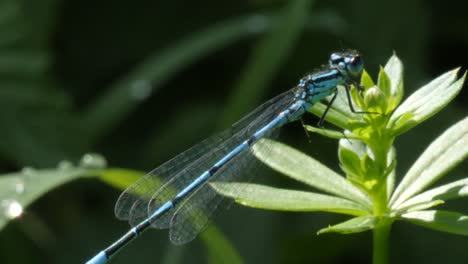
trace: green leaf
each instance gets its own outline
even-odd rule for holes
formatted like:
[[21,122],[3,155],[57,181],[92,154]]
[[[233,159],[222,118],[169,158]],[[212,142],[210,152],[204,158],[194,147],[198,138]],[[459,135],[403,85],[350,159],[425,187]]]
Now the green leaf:
[[[233,263],[231,264],[243,263],[242,259],[236,250],[217,228],[213,225],[199,235],[208,251],[208,263]],[[114,168],[105,170],[97,171],[96,174],[99,178],[99,179],[113,187],[122,190],[135,183],[140,178],[146,174],[143,172],[125,169]],[[162,183],[161,179],[155,177],[151,178],[154,182],[150,185],[158,185]],[[176,259],[180,258],[180,252],[174,252]],[[196,222],[196,219],[191,220]],[[225,262],[227,258],[229,261]],[[169,190],[173,192],[174,190]]]
[[446,201],[451,199],[455,199],[468,196],[468,178],[460,180],[443,185],[426,191],[422,193],[411,198],[394,209],[398,209],[412,206],[423,203],[427,203],[432,201],[441,200]]
[[[111,186],[117,189],[124,190],[145,174],[144,172],[136,171],[125,169],[112,168],[112,169],[103,170],[98,172],[97,175],[99,179]],[[155,176],[154,180],[156,181],[158,180]]]
[[[456,81],[458,69],[455,69],[437,78],[415,92],[400,105],[391,116],[388,126],[394,130],[392,135],[396,136],[406,131],[434,115],[449,103],[460,91],[463,85],[466,75]],[[403,123],[401,121],[400,117],[409,112],[413,114],[412,118]]]
[[375,85],[374,81],[373,81],[371,76],[364,70],[361,76],[361,82],[360,82],[362,86],[366,89],[368,89],[374,86],[376,86]]
[[272,28],[258,43],[255,47],[238,81],[235,86],[224,111],[221,127],[224,127],[236,121],[239,116],[247,109],[252,108],[260,101],[275,75],[294,49],[295,45],[299,42],[301,36],[305,28],[311,5],[315,1],[309,0],[295,0],[286,2],[284,7],[276,18]]
[[368,215],[369,216],[362,216],[356,217],[342,223],[324,228],[318,231],[318,235],[319,234],[334,232],[344,234],[357,233],[362,232],[373,229],[377,225],[378,219],[377,217]]
[[392,85],[389,77],[382,67],[381,67],[379,71],[378,79],[378,83],[377,85],[386,97],[389,97],[391,94]]
[[386,169],[389,170],[387,176],[386,174],[387,184],[387,197],[390,197],[393,191],[395,186],[396,176],[396,167],[397,163],[396,158],[396,151],[394,147],[392,146],[387,156],[387,163],[390,166]]
[[281,143],[266,139],[262,139],[253,146],[254,153],[256,157],[269,166],[287,176],[323,191],[355,201],[369,208],[371,207],[370,199],[360,190],[344,178],[337,174],[332,170],[323,165],[319,162],[301,152]]
[[391,95],[389,103],[389,110],[393,110],[400,102],[404,94],[403,77],[403,69],[404,71],[403,65],[399,58],[394,53],[385,66],[384,70],[391,82],[390,95]]
[[[325,118],[326,121],[331,123],[341,128],[346,128],[348,125],[348,120],[352,119],[350,115],[348,113],[341,111],[340,106],[339,108],[340,102],[339,100],[338,102],[338,98],[340,98],[340,91],[333,105],[330,109]],[[325,110],[328,106],[321,102],[317,102],[319,103],[314,104],[312,108],[308,110],[315,115],[321,118]]]
[[[361,92],[353,85],[352,85],[350,90],[350,94],[353,105],[357,106],[356,108],[360,109],[364,109],[365,105],[365,102]],[[348,111],[350,111],[349,106],[349,102],[348,105]],[[372,88],[373,87],[366,89],[366,91]],[[344,91],[345,93],[347,92],[345,91]]]
[[245,183],[228,183],[216,182],[211,184],[217,192],[227,197],[234,198],[236,202],[245,206],[269,210],[292,211],[304,212],[319,211],[333,212],[338,213],[354,215],[365,215],[369,213],[367,208],[355,202],[345,199],[333,196],[316,193],[276,188],[262,185]]
[[425,210],[437,206],[441,205],[445,203],[443,200],[432,200],[434,201],[430,201],[412,204],[408,206],[402,206],[400,207],[396,210],[392,210],[392,216],[398,216],[407,213],[412,212]]
[[[351,130],[355,126],[360,124],[358,121],[362,119],[362,115],[351,112],[346,94],[345,88],[340,86],[338,89],[338,94],[332,106],[327,114],[325,119],[329,122],[341,128]],[[327,106],[331,97],[330,95],[326,100],[328,103],[326,104],[319,102],[313,105],[313,107],[309,111],[320,118],[327,107]],[[354,101],[354,108],[358,111],[360,110]]]
[[420,211],[408,213],[401,216],[401,220],[402,219],[421,226],[440,231],[461,235],[468,236],[468,216],[456,212],[433,210],[428,210],[426,211]]
[[[214,102],[204,101],[188,105],[181,105],[174,109],[174,113],[164,122],[164,126],[154,126],[149,132],[150,138],[146,140],[146,143],[139,150],[138,157],[145,157],[145,160],[157,160],[161,157],[171,155],[175,150],[182,149],[193,144],[193,142],[199,140],[199,135],[206,133],[208,127],[213,127],[213,120],[219,119],[219,105]],[[190,134],[185,130],[189,127],[190,129]],[[175,137],[179,140],[174,140]]]
[[409,124],[414,122],[413,117],[416,115],[410,112],[406,112],[396,118],[392,121],[394,125],[392,128],[394,132],[394,135],[396,135],[396,133],[401,133],[397,131],[399,131]]
[[459,163],[466,159],[468,155],[468,117],[449,128],[430,145],[412,166],[396,189],[390,201],[391,208],[397,208],[404,202],[413,196],[438,180]]
[[210,227],[203,232],[200,236],[207,250],[208,256],[208,263],[217,264],[217,263],[234,264],[239,264],[244,263],[241,257],[234,247],[225,237],[220,230],[219,230],[212,224]]
[[[227,21],[216,23],[213,27],[205,29],[200,32],[196,32],[178,43],[170,45],[169,48],[163,51],[158,51],[154,54],[149,56],[147,60],[143,62],[130,73],[109,88],[107,93],[91,105],[84,115],[84,123],[88,129],[92,130],[90,133],[91,137],[95,139],[99,137],[122,120],[132,111],[146,98],[181,70],[200,58],[216,51],[245,37],[252,35],[252,33],[260,33],[266,29],[266,27],[258,27],[259,23],[263,25],[268,25],[268,17],[262,17],[260,22],[258,15],[237,18]],[[256,32],[251,29],[256,27]]]
[[99,173],[99,168],[83,166],[74,166],[71,162],[65,161],[61,161],[56,169],[41,169],[25,168],[20,172],[7,174],[0,177],[0,230],[10,221],[21,215],[22,211],[33,202],[53,189],[59,186],[81,177],[90,176]]
[[335,139],[342,139],[346,137],[346,138],[351,139],[359,139],[359,137],[352,133],[347,130],[344,133],[340,131],[333,130],[321,128],[313,127],[315,126],[305,125],[305,129],[314,133],[316,133],[323,136]]
[[365,145],[360,141],[354,140],[349,142],[348,140],[342,139],[339,143],[338,156],[339,154],[340,165],[342,169],[346,174],[349,179],[354,182],[359,182],[359,183],[363,181],[363,173],[360,162],[362,158],[365,153]]

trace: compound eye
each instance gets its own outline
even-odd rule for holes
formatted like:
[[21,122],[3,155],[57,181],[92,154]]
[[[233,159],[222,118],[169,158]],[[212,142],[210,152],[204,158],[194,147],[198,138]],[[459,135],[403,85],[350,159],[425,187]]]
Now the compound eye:
[[363,69],[363,65],[364,63],[361,57],[359,56],[355,56],[357,57],[352,58],[349,65],[349,70],[351,73],[352,74],[356,75],[361,73]]
[[339,64],[338,62],[338,67],[343,70],[346,68],[346,64],[344,62],[340,62]]

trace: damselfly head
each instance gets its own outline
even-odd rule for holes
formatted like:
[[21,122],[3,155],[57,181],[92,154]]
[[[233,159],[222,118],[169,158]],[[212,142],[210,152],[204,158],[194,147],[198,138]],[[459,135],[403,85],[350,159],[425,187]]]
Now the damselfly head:
[[329,60],[329,66],[336,69],[340,70],[343,74],[348,74],[352,77],[359,77],[363,70],[364,66],[364,62],[362,58],[358,52],[351,50],[352,51],[338,52],[332,53]]

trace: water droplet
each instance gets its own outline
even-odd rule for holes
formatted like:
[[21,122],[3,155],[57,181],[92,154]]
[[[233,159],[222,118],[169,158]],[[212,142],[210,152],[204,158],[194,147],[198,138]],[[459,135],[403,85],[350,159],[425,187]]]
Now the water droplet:
[[25,184],[22,180],[18,179],[14,184],[14,190],[16,194],[22,194],[25,190]]
[[73,163],[67,160],[63,160],[58,163],[57,168],[59,170],[65,170],[70,169],[74,167]]
[[35,169],[31,167],[24,167],[21,171],[22,174],[26,175],[30,175],[35,173]]
[[80,161],[80,166],[82,167],[94,169],[98,169],[103,168],[107,166],[107,162],[106,161],[101,155],[89,153],[90,154],[85,154]]
[[30,177],[34,176],[34,175],[36,171],[34,168],[30,167],[24,167],[21,171],[22,174],[25,179],[29,179]]
[[152,87],[150,82],[146,80],[138,80],[134,82],[132,86],[130,86],[130,95],[133,99],[138,100],[143,100],[147,98],[151,93],[152,91]]
[[23,207],[18,201],[11,199],[6,199],[1,202],[2,213],[7,217],[7,218],[12,219],[16,218],[22,215],[23,211]]

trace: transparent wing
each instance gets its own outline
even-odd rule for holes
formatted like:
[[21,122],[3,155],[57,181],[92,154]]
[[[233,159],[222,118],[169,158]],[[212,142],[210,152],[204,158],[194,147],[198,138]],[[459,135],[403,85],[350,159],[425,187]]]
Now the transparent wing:
[[[133,226],[143,220],[148,216],[148,208],[153,208],[158,207],[161,203],[173,198],[174,194],[212,165],[210,162],[217,157],[221,156],[224,152],[220,146],[227,147],[233,145],[244,137],[239,134],[245,134],[246,128],[250,124],[263,112],[271,112],[267,109],[277,108],[276,106],[283,105],[294,100],[294,96],[293,92],[289,91],[278,96],[263,104],[247,116],[235,124],[229,129],[205,140],[184,152],[142,177],[124,191],[120,196],[115,207],[115,214],[119,219],[126,220]],[[154,227],[163,228],[168,227],[168,220],[155,224]],[[158,197],[152,201],[151,200],[155,193],[160,193]],[[204,165],[205,169],[200,167]],[[170,215],[174,212],[169,212]]]
[[117,217],[122,220],[128,220],[131,226],[136,225],[148,216],[147,209],[148,203],[155,192],[156,192],[176,175],[186,167],[205,154],[206,152],[222,143],[227,138],[229,138],[229,131],[225,131],[217,135],[209,138],[208,138],[180,154],[139,179],[121,194],[115,206],[115,213]]
[[[236,127],[243,127],[231,135],[232,136],[213,148],[206,151],[204,155],[200,157],[180,171],[174,177],[169,180],[157,191],[153,194],[152,198],[148,204],[148,214],[153,212],[165,202],[172,198],[184,188],[191,183],[203,173],[215,164],[220,159],[230,152],[242,142],[250,137],[254,132],[268,123],[280,112],[287,108],[291,104],[294,99],[294,94],[286,93],[265,108],[260,111],[255,110],[256,114],[250,114],[248,118],[245,118],[236,124]],[[177,205],[152,223],[153,227],[158,228],[168,228],[173,214],[180,206],[184,202],[182,201]]]
[[[195,238],[208,224],[210,217],[224,199],[224,197],[220,195],[214,190],[210,184],[204,184],[188,197],[184,201],[173,215],[170,224],[170,239],[174,244],[179,245],[189,242]],[[239,181],[246,182],[253,178],[262,163],[254,157],[253,150],[250,148],[241,153],[231,160],[210,179],[209,182],[226,182]],[[279,129],[266,136],[273,138],[277,136]]]
[[[121,194],[115,206],[115,214],[118,219],[125,220],[130,220],[132,213],[134,218],[142,217],[146,217],[146,202],[148,202],[155,191],[163,185],[172,175],[176,175],[180,171],[188,164],[192,163],[194,159],[205,153],[208,149],[221,143],[226,136],[224,132],[215,137],[211,137],[203,141],[175,157],[139,179]],[[145,203],[145,210],[135,211],[141,203]]]

